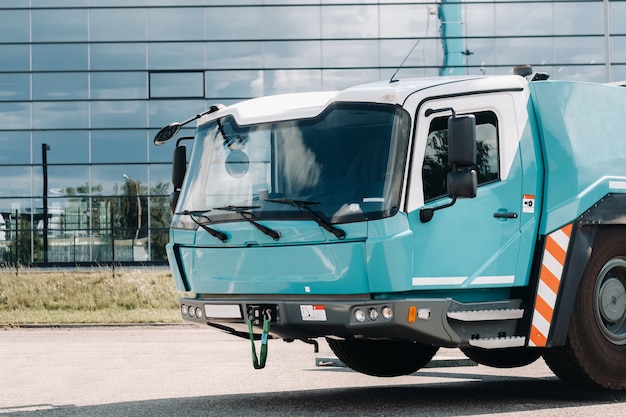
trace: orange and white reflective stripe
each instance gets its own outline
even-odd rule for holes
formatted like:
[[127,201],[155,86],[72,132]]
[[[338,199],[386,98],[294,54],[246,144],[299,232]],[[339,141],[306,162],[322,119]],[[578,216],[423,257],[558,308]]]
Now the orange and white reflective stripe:
[[560,285],[572,229],[572,225],[569,224],[547,236],[544,251],[533,315],[529,340],[529,346],[542,347],[546,346]]

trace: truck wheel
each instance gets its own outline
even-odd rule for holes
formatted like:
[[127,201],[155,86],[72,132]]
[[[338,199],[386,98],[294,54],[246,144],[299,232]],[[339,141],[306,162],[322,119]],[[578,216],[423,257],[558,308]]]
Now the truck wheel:
[[579,287],[565,346],[549,348],[544,354],[545,361],[555,374],[564,381],[593,387],[617,390],[626,389],[626,233],[612,230],[606,233],[592,253],[590,260]]
[[383,340],[355,339],[339,340],[327,338],[328,343],[332,350],[342,362],[355,371],[372,376],[387,377],[406,375],[413,373],[427,364],[433,357],[437,351],[438,347],[407,341]]
[[485,349],[470,347],[466,347],[460,349],[468,358],[480,364],[497,368],[514,368],[528,365],[534,362],[541,356],[542,352],[540,349],[524,348]]

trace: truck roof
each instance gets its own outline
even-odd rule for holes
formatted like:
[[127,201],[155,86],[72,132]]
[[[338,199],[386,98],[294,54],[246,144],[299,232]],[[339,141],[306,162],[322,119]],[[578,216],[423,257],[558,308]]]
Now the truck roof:
[[381,81],[354,86],[340,91],[327,91],[296,93],[266,96],[243,101],[223,108],[219,111],[208,114],[198,120],[198,125],[231,113],[240,124],[249,124],[273,121],[314,117],[321,113],[330,103],[339,101],[402,104],[411,95],[424,90],[437,89],[430,94],[434,95],[453,94],[458,94],[464,91],[474,91],[516,88],[524,88],[527,82],[524,78],[514,75],[508,76],[476,76],[413,78],[391,82],[387,81]]

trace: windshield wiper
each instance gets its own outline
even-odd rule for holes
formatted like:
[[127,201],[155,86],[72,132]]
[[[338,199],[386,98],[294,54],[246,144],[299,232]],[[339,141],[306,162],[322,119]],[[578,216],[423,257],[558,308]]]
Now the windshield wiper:
[[327,220],[319,215],[312,209],[311,210],[310,205],[321,204],[319,201],[293,199],[287,198],[282,198],[278,199],[268,199],[262,200],[282,204],[288,204],[292,205],[302,212],[306,214],[320,226],[337,237],[339,239],[344,239],[346,235],[345,231],[336,227]]
[[209,212],[211,210],[191,211],[186,210],[174,214],[181,215],[185,215],[189,216],[192,220],[196,224],[211,235],[224,242],[228,241],[228,236],[224,233],[214,229],[210,227],[205,224],[199,222],[195,217],[200,217],[206,219],[210,222],[211,220],[204,214]]
[[236,206],[230,205],[225,207],[213,208],[216,210],[232,211],[237,213],[246,220],[254,227],[265,234],[271,237],[275,241],[279,240],[281,236],[279,232],[256,222],[253,215],[249,210],[260,208],[260,206]]

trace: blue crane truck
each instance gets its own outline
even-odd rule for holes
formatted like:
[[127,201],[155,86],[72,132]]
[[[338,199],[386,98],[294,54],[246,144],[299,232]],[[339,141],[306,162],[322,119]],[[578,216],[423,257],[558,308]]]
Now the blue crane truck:
[[[176,288],[184,293],[180,303],[182,318],[251,339],[255,368],[264,366],[268,339],[300,340],[314,344],[323,337],[340,360],[358,372],[376,376],[410,375],[428,363],[440,347],[457,348],[479,364],[503,368],[527,365],[542,356],[560,380],[585,386],[618,390],[626,388],[626,89],[617,85],[548,80],[547,74],[526,72],[512,75],[419,78],[366,84],[339,91],[289,94],[257,98],[226,106],[217,104],[188,120],[166,126],[154,138],[158,146],[175,136],[184,124],[197,121],[194,138],[180,138],[174,150],[171,205],[173,215],[167,253]],[[193,139],[190,153],[181,139]],[[259,359],[254,347],[262,339]]]

